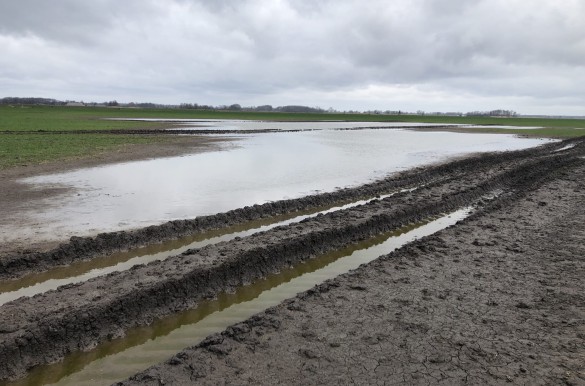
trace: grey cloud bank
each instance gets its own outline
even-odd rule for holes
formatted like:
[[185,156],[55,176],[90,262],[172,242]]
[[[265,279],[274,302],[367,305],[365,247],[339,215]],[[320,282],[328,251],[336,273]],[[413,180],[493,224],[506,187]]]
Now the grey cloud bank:
[[273,105],[298,104],[345,109],[460,111],[506,108],[529,114],[585,115],[585,27],[585,2],[578,0],[505,0],[325,1],[215,1],[175,0],[171,1],[55,0],[21,0],[0,2],[0,96],[37,96],[94,101],[110,100],[170,103],[192,102],[211,104]]

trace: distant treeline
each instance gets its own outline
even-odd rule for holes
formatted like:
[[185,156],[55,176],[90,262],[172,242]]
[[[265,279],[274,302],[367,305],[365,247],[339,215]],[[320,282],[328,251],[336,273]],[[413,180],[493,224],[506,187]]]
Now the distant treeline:
[[66,105],[67,102],[46,98],[37,98],[29,97],[25,98],[15,97],[7,97],[0,99],[0,104],[7,105],[53,105],[55,106],[60,105]]
[[35,105],[58,106],[65,106],[69,105],[76,106],[93,106],[124,107],[137,107],[146,108],[169,107],[174,107],[172,106],[150,103],[119,103],[115,100],[103,102],[82,102],[69,100],[63,101],[50,98],[26,97],[5,97],[0,99],[0,105]]
[[178,106],[184,109],[192,109],[215,110],[238,111],[270,112],[302,113],[322,113],[329,112],[319,107],[311,107],[299,105],[291,105],[274,107],[270,105],[266,105],[247,107],[243,107],[238,104],[214,106],[185,103]]
[[518,115],[516,111],[499,109],[498,110],[484,111],[477,111],[469,112],[465,115],[470,116],[477,116],[498,117],[515,117]]
[[173,105],[150,103],[138,103],[134,102],[126,103],[117,102],[116,100],[101,102],[93,102],[63,101],[47,98],[25,97],[5,97],[0,99],[0,105],[34,105],[65,106],[69,105],[76,106],[98,106],[117,107],[160,108],[175,108],[201,110],[236,111],[276,112],[299,113],[318,113],[333,112],[333,109],[325,110],[319,107],[312,107],[297,105],[291,105],[275,107],[267,105],[248,107],[243,107],[238,104],[213,106],[209,105],[193,103],[185,103],[178,105]]
[[466,113],[458,112],[434,112],[428,113],[420,110],[415,113],[412,113],[399,110],[370,110],[361,112],[356,110],[344,111],[340,111],[330,108],[326,110],[319,107],[312,107],[300,105],[290,105],[274,107],[270,105],[244,107],[239,104],[223,105],[215,106],[203,104],[191,103],[184,103],[177,105],[173,105],[150,103],[138,103],[134,102],[126,103],[120,103],[115,100],[107,101],[103,102],[63,101],[47,98],[25,97],[6,97],[0,99],[0,105],[37,105],[60,106],[95,106],[116,107],[139,108],[173,108],[198,110],[231,111],[272,112],[295,113],[358,113],[388,115],[422,115],[488,117],[515,117],[519,115],[514,111],[501,109],[488,111],[474,111]]

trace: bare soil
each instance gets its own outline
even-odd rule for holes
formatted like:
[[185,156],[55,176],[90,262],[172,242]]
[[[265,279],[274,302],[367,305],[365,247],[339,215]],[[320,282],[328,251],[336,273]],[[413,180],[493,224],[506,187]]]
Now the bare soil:
[[[95,258],[116,248],[130,248],[141,243],[176,237],[208,227],[220,227],[257,218],[277,215],[338,200],[385,193],[402,186],[419,189],[246,237],[213,245],[155,262],[1,305],[0,309],[0,379],[18,379],[34,366],[54,362],[77,350],[88,350],[105,341],[124,335],[128,329],[149,323],[158,318],[196,306],[201,301],[313,257],[415,222],[473,204],[480,208],[475,216],[437,235],[419,241],[327,283],[211,337],[162,364],[132,378],[128,384],[211,384],[244,383],[251,384],[388,383],[544,383],[579,382],[583,381],[584,333],[583,263],[585,140],[579,139],[521,151],[482,155],[409,172],[354,189],[244,208],[202,219],[176,221],[135,231],[103,234],[93,238],[76,238],[52,251],[7,256],[0,271],[9,276],[49,269],[52,259],[63,265],[77,256]],[[496,199],[484,200],[495,192],[500,193]],[[558,152],[571,142],[575,147]]]

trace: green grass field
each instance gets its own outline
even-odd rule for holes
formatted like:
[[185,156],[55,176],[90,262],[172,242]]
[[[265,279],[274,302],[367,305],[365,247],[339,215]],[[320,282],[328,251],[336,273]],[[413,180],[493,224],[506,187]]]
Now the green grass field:
[[0,134],[0,169],[16,166],[21,166],[53,161],[57,161],[90,156],[118,149],[136,144],[145,144],[159,142],[165,139],[151,136],[117,135],[111,134],[66,134],[52,135],[30,133],[26,134]]
[[40,132],[86,130],[107,130],[141,128],[161,128],[161,123],[152,122],[114,121],[104,118],[151,118],[174,119],[234,119],[280,121],[310,121],[333,120],[373,122],[414,122],[429,123],[521,126],[538,126],[544,128],[533,130],[516,130],[492,128],[472,129],[467,131],[476,132],[503,133],[545,137],[565,138],[585,135],[585,121],[578,119],[510,118],[425,116],[403,115],[333,114],[328,114],[207,111],[179,109],[152,109],[128,108],[43,106],[0,106],[0,132],[17,131],[21,133],[0,133],[0,169],[18,165],[35,164],[93,155],[135,144],[152,143],[165,140],[164,136],[150,136],[103,134],[42,134]]

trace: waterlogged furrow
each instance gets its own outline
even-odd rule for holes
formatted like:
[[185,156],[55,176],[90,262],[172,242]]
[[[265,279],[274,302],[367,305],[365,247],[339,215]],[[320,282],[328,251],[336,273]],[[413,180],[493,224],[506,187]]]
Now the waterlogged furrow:
[[361,242],[343,249],[325,254],[267,277],[252,284],[239,287],[232,293],[220,293],[216,299],[201,303],[197,308],[185,311],[162,319],[150,326],[130,330],[125,337],[99,346],[90,352],[76,353],[66,358],[62,363],[40,367],[32,372],[27,378],[8,385],[13,386],[27,385],[31,386],[52,383],[59,385],[109,385],[166,359],[185,347],[196,344],[209,335],[223,330],[230,325],[240,322],[253,315],[311,288],[315,285],[346,272],[390,252],[415,239],[429,235],[456,223],[466,217],[472,208],[465,208],[429,221],[411,225]]
[[[157,252],[140,254],[141,250],[122,253],[104,259],[102,267],[94,267],[101,262],[99,258],[86,262],[82,262],[73,266],[53,270],[34,275],[27,276],[21,279],[5,281],[0,283],[0,305],[17,299],[24,296],[33,296],[37,294],[52,290],[64,285],[82,282],[114,272],[124,271],[141,264],[147,264],[154,261],[161,260],[183,253],[188,250],[202,248],[206,246],[232,240],[238,237],[244,237],[269,230],[279,226],[283,226],[321,215],[347,209],[366,204],[377,199],[384,199],[396,193],[391,193],[374,198],[353,202],[308,214],[293,217],[286,220],[278,221],[255,227],[251,223],[249,229],[223,234],[213,237],[198,240],[176,247],[180,240],[156,246]],[[401,193],[414,191],[416,188],[400,190]],[[148,252],[153,248],[144,248],[144,252]],[[138,252],[138,256],[134,256]]]

